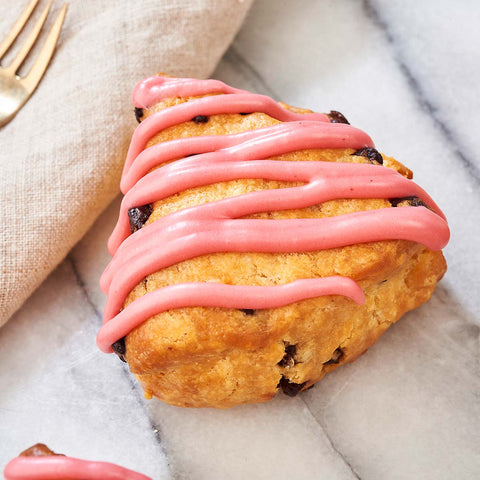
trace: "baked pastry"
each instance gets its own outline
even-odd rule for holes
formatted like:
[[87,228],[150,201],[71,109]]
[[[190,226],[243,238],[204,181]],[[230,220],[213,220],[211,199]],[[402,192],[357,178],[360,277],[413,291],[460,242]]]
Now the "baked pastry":
[[20,456],[10,461],[5,468],[4,473],[5,480],[73,480],[77,479],[82,480],[152,480],[151,478],[133,471],[110,463],[89,461],[77,459],[54,453],[46,445],[38,443],[21,453]]
[[103,324],[96,339],[101,351],[118,353],[143,386],[147,397],[155,396],[171,404],[187,407],[226,407],[271,399],[281,389],[289,396],[307,389],[340,364],[351,362],[368,349],[388,327],[408,311],[427,301],[447,268],[441,250],[448,242],[449,230],[445,217],[427,193],[412,181],[412,172],[399,162],[378,152],[369,136],[350,125],[340,112],[321,114],[275,102],[268,97],[235,89],[215,80],[176,79],[161,75],[141,81],[133,91],[136,118],[141,122],[133,135],[120,185],[124,196],[117,225],[108,243],[113,259],[101,278],[101,287],[108,295]]

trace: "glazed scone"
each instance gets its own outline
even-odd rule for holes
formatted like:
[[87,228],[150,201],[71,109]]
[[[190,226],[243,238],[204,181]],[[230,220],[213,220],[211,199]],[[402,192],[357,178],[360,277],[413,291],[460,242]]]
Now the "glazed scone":
[[44,444],[38,443],[22,452],[19,456],[10,461],[5,468],[4,473],[5,480],[84,480],[153,480],[146,476],[120,466],[105,462],[90,461],[82,460],[55,453]]
[[447,268],[441,251],[450,236],[445,218],[431,198],[413,181],[410,169],[377,151],[367,134],[349,125],[341,113],[319,114],[226,86],[215,80],[202,81],[156,76],[141,82],[134,90],[135,114],[141,123],[135,133],[128,153],[121,185],[124,197],[117,226],[108,243],[113,259],[102,277],[101,286],[108,295],[104,324],[96,340],[103,351],[114,351],[127,362],[149,397],[153,395],[175,406],[223,408],[271,399],[281,389],[290,396],[308,388],[340,364],[350,362],[366,351],[393,322],[428,300]]

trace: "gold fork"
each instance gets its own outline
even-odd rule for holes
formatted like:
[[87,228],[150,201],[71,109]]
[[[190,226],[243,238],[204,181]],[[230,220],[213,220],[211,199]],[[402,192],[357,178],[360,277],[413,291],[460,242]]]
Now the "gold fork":
[[[11,63],[5,68],[0,67],[0,127],[9,122],[28,100],[38,85],[51,59],[60,33],[68,5],[64,4],[49,32],[45,42],[39,54],[32,67],[26,76],[20,77],[17,72],[36,41],[50,10],[53,0],[50,0],[28,37]],[[29,19],[39,0],[32,0],[23,12],[4,40],[0,44],[0,60],[9,49]]]

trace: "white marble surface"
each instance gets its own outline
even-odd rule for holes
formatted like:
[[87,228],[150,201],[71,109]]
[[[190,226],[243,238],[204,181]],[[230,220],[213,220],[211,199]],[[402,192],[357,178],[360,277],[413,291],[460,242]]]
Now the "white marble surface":
[[267,404],[238,407],[227,411],[178,409],[155,400],[147,401],[126,367],[114,357],[99,353],[94,341],[105,299],[98,286],[98,277],[108,261],[105,243],[117,215],[118,201],[111,205],[81,242],[0,333],[0,469],[21,450],[40,440],[68,455],[117,462],[158,479],[318,479],[472,479],[480,477],[479,354],[480,294],[478,239],[480,235],[480,164],[478,140],[480,121],[479,1],[454,2],[433,0],[297,1],[258,0],[234,43],[213,76],[239,87],[270,94],[291,104],[310,107],[318,111],[341,110],[353,124],[369,132],[379,149],[414,168],[416,181],[436,199],[449,219],[453,237],[445,253],[450,268],[430,302],[392,326],[374,347],[353,364],[339,368],[311,390],[293,399],[282,396]]

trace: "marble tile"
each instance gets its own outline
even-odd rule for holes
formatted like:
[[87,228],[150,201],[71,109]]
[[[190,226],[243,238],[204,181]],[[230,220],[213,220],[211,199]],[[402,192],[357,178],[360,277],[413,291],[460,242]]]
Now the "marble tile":
[[475,478],[480,468],[478,453],[478,394],[480,387],[476,357],[478,353],[478,325],[466,322],[465,313],[443,286],[439,288],[430,303],[407,315],[387,331],[380,341],[355,363],[337,370],[311,392],[306,392],[303,398],[336,447],[350,462],[360,478],[377,478],[404,479],[417,477],[427,479]]
[[353,124],[369,132],[380,150],[397,158],[415,171],[415,179],[437,200],[449,219],[453,237],[445,252],[450,269],[430,302],[398,322],[362,358],[331,373],[313,389],[291,400],[281,395],[270,403],[238,407],[226,411],[178,409],[156,400],[146,401],[128,369],[115,357],[98,353],[94,341],[105,299],[98,286],[98,279],[109,259],[105,244],[118,212],[119,200],[110,205],[86,236],[0,333],[0,467],[29,444],[42,440],[55,449],[76,456],[117,462],[158,479],[324,478],[339,479],[475,479],[480,475],[479,369],[480,281],[478,276],[480,224],[476,210],[480,197],[477,147],[479,86],[461,79],[458,72],[477,77],[478,12],[473,1],[457,2],[382,2],[375,0],[334,2],[330,0],[260,0],[255,3],[239,35],[213,75],[238,87],[265,93],[292,104],[322,111],[341,110]]
[[149,474],[156,479],[169,479],[169,469],[161,441],[146,414],[141,392],[134,383],[126,367],[114,358],[98,352],[94,340],[100,321],[78,280],[72,261],[68,259],[59,266],[17,314],[0,331],[0,448],[0,468],[21,451],[37,442],[45,443],[55,451],[82,458],[109,461]]
[[265,480],[273,478],[283,479],[296,478],[300,479],[323,478],[346,480],[358,478],[350,466],[334,448],[324,430],[316,421],[306,404],[299,398],[291,399],[282,395],[265,404],[243,406],[223,411],[210,409],[194,410],[174,407],[158,402],[149,402],[150,415],[161,425],[161,431],[166,438],[166,450],[174,468],[175,478],[205,480],[214,478],[238,480],[249,478]]

